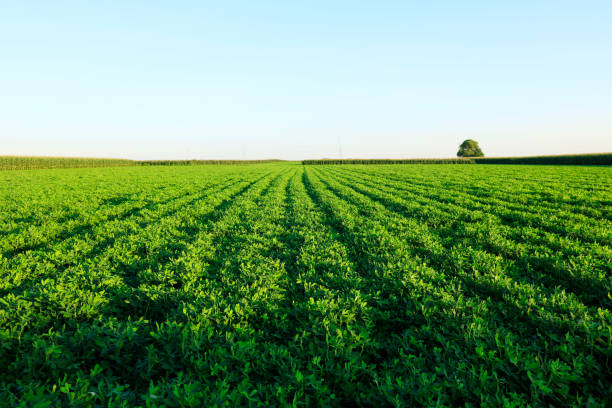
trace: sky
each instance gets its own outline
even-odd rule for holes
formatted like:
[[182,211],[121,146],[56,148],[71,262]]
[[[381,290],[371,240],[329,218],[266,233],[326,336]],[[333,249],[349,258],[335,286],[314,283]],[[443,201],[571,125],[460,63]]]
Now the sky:
[[302,1],[27,1],[0,1],[0,155],[34,155],[160,159],[259,159],[455,157],[459,144],[466,138],[476,139],[487,156],[612,152],[612,1],[600,1]]

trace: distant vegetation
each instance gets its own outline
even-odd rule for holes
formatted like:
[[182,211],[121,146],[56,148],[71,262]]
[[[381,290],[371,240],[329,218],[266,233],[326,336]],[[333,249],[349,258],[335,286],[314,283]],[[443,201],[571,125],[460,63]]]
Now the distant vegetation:
[[475,163],[492,164],[541,164],[564,165],[612,165],[612,153],[598,153],[596,154],[557,155],[547,156],[510,157],[499,157],[477,158],[473,159]]
[[177,165],[225,165],[248,164],[256,164],[278,162],[282,161],[278,159],[268,159],[266,160],[157,160],[141,161],[135,162],[139,165],[164,165],[168,166]]
[[301,164],[308,165],[341,164],[447,164],[544,164],[567,165],[612,165],[612,153],[600,153],[596,154],[561,155],[549,156],[508,157],[476,157],[452,159],[343,159],[304,160]]
[[484,157],[484,154],[481,149],[477,141],[471,139],[467,139],[461,144],[457,153],[457,157]]
[[82,158],[54,157],[34,157],[12,156],[0,156],[0,170],[36,169],[59,168],[103,167],[110,167],[134,165],[134,162],[130,160],[116,159]]
[[152,165],[224,165],[251,164],[281,162],[281,160],[274,159],[266,160],[154,160],[140,161],[124,159],[77,158],[63,157],[33,157],[11,156],[0,156],[0,170],[21,170],[34,169],[67,168],[105,167]]
[[[34,157],[0,156],[0,170],[17,170],[63,168],[106,167],[129,166],[179,166],[202,165],[241,165],[248,164],[281,163],[286,161],[276,159],[260,160],[149,160],[141,161],[122,159],[78,158],[56,157]],[[341,164],[545,164],[568,165],[612,165],[612,153],[518,157],[474,157],[439,159],[332,159],[304,160],[301,164],[308,165]]]
[[473,164],[474,160],[460,158],[456,159],[451,159],[332,159],[306,160],[302,161],[302,164],[307,165],[332,164]]

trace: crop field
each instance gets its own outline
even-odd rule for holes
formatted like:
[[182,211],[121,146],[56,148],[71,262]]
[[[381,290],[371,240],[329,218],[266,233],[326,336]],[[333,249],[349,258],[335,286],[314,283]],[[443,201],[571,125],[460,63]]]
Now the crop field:
[[252,164],[278,162],[281,160],[148,160],[140,161],[124,159],[77,158],[73,157],[53,157],[35,156],[31,157],[23,156],[0,156],[0,171],[9,170],[23,170],[40,169],[63,168],[91,168],[104,167],[135,166],[142,165],[146,166],[153,165],[157,166],[164,165],[195,165],[218,164]]
[[82,158],[54,157],[35,157],[13,156],[0,156],[0,171],[7,170],[41,169],[62,168],[104,167],[127,166],[132,165],[136,162],[130,160],[114,159]]
[[538,165],[542,164],[553,165],[612,165],[612,153],[598,153],[594,154],[555,155],[541,156],[513,157],[476,157],[454,158],[432,159],[336,159],[304,160],[302,163],[306,165],[328,164],[523,164]]
[[609,406],[612,402],[612,167],[497,165],[366,165],[304,166],[293,162],[248,165],[152,166],[4,171],[0,180],[0,406],[46,407],[67,406],[509,406]]

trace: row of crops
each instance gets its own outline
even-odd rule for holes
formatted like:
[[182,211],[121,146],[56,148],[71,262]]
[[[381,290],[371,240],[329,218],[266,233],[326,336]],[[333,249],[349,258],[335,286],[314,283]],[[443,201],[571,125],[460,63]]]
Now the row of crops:
[[145,166],[206,165],[226,165],[249,164],[255,164],[279,162],[279,160],[149,160],[141,161],[122,159],[71,158],[57,157],[35,157],[13,156],[0,156],[0,170],[16,170],[39,169],[64,168],[116,167],[121,166],[134,166],[141,165]]
[[340,164],[362,164],[360,165],[369,164],[474,164],[475,160],[468,158],[455,158],[451,159],[331,159],[309,160],[303,160],[301,164],[308,165],[317,165]]
[[36,169],[67,168],[102,167],[112,167],[133,165],[135,163],[131,160],[115,159],[77,158],[49,157],[36,157],[14,156],[0,156],[0,170],[13,170]]
[[281,162],[281,160],[271,159],[266,159],[262,160],[159,160],[137,161],[137,165],[162,166],[187,165],[231,165],[254,164]]
[[301,163],[308,165],[335,164],[530,164],[539,165],[543,164],[552,165],[612,165],[612,153],[598,153],[596,154],[560,155],[538,156],[516,157],[488,157],[466,158],[440,159],[333,159],[311,160],[305,160]]
[[257,164],[250,166],[129,167],[0,173],[0,362],[0,400],[11,406],[312,406],[454,406],[458,405],[551,406],[606,406],[612,393],[612,169],[605,167],[445,166],[304,166],[292,164]]
[[[144,160],[140,161],[119,159],[62,158],[58,157],[36,157],[0,156],[0,170],[14,170],[56,168],[110,167],[125,166],[178,166],[201,165],[234,165],[249,164],[282,163],[282,160]],[[566,155],[550,156],[471,158],[436,159],[337,159],[305,160],[301,162],[305,165],[330,164],[476,164],[542,164],[565,165],[612,165],[612,153],[602,153],[600,154]]]

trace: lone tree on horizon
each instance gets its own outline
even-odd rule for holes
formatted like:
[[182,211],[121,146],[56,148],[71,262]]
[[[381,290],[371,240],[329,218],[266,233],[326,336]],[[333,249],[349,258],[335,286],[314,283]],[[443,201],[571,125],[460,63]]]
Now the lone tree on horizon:
[[458,150],[457,155],[459,157],[482,157],[485,155],[480,148],[477,141],[470,139],[466,139],[468,140],[463,141]]

